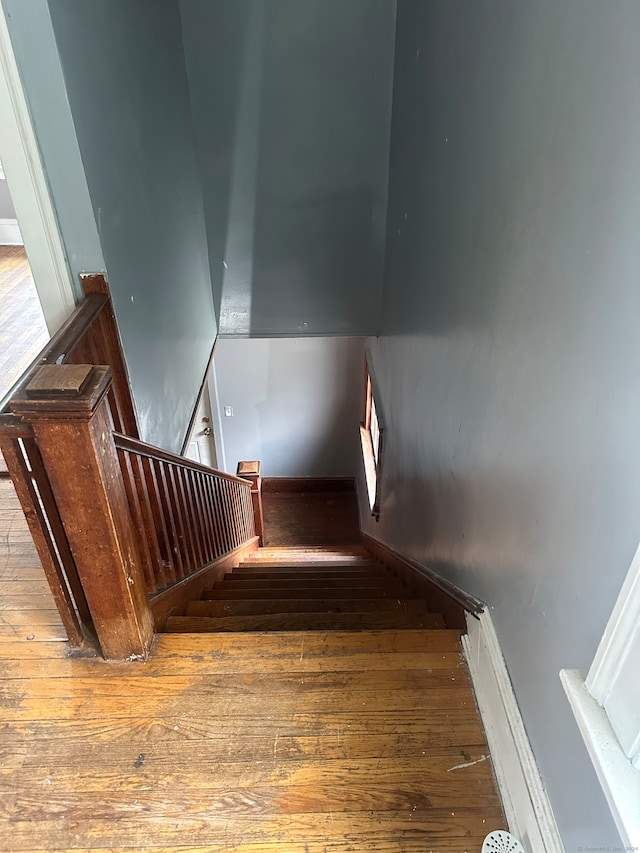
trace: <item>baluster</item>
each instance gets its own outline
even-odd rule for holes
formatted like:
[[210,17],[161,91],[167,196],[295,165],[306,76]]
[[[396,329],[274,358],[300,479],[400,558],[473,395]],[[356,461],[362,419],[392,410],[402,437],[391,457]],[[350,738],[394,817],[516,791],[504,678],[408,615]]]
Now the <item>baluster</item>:
[[151,507],[162,557],[162,567],[166,582],[170,584],[177,579],[176,565],[171,543],[164,506],[161,497],[161,491],[155,466],[152,460],[141,456],[141,463],[144,474]]
[[[52,540],[45,515],[43,511],[21,448],[18,439],[2,439],[1,449],[17,495],[21,504],[46,577],[71,645],[78,647],[83,645],[85,638],[82,626],[67,587],[68,575],[70,571],[75,575],[76,569],[68,547],[64,551],[60,542],[62,567],[58,558],[58,551]],[[54,501],[45,503],[45,511],[49,516],[53,510],[57,516],[57,508]],[[86,614],[82,620],[90,624],[90,618]],[[84,600],[84,593],[80,587],[81,600]],[[66,536],[62,537],[66,544]]]
[[226,550],[231,551],[235,547],[234,543],[233,528],[233,505],[230,490],[229,480],[221,479],[221,484],[223,493],[225,510],[224,509],[223,524],[224,530],[226,534]]
[[133,474],[132,465],[129,453],[118,450],[118,456],[125,489],[135,531],[144,575],[147,594],[155,592],[156,587],[151,555],[149,549],[148,538],[141,508],[137,489]]
[[182,556],[181,542],[179,537],[178,528],[171,499],[170,481],[167,471],[167,466],[165,462],[158,460],[153,460],[154,467],[156,468],[157,479],[161,487],[159,495],[167,523],[167,528],[170,535],[171,549],[175,559],[176,573],[177,578],[180,579],[185,576],[185,571]]
[[163,588],[167,583],[164,560],[162,556],[160,543],[161,525],[156,522],[157,515],[153,513],[148,487],[148,483],[143,464],[144,459],[136,454],[129,454],[136,489],[138,493],[151,558],[156,590]]
[[202,505],[197,486],[197,473],[185,468],[182,472],[185,493],[190,519],[190,527],[200,566],[206,565],[209,561],[208,557],[209,553],[209,548],[207,547],[205,523],[202,511]]
[[188,533],[187,522],[183,504],[178,471],[175,465],[167,465],[167,476],[170,488],[170,494],[179,538],[181,555],[183,562],[183,568],[184,576],[188,576],[193,570],[196,561],[191,549],[190,539]]
[[218,478],[215,476],[207,476],[205,479],[205,484],[208,494],[208,498],[207,507],[212,526],[215,542],[214,558],[217,559],[225,550],[224,539],[220,522],[220,515],[221,509],[218,494]]

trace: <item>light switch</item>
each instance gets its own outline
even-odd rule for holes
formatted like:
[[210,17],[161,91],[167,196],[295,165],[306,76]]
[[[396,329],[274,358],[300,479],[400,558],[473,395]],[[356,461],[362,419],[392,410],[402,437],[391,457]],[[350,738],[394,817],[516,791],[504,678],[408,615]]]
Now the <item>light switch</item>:
[[224,413],[225,417],[233,417],[233,407],[231,406],[224,406]]

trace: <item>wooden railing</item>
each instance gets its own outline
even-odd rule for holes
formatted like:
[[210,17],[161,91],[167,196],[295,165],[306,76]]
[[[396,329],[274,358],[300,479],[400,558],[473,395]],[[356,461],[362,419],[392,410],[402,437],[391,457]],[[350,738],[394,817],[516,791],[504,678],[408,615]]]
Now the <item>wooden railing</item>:
[[190,584],[192,588],[239,550],[256,546],[250,482],[211,469],[141,442],[127,372],[107,285],[102,276],[84,277],[85,299],[0,404],[0,444],[70,642],[77,647],[96,635],[105,658],[118,659],[147,654],[159,613],[170,612]]
[[71,645],[80,646],[95,634],[91,614],[42,458],[30,423],[11,411],[10,400],[24,390],[41,366],[57,364],[110,364],[113,374],[113,383],[108,396],[108,405],[113,423],[121,431],[133,437],[139,436],[135,411],[125,362],[107,283],[103,275],[87,275],[80,278],[86,297],[0,402],[0,447],[20,501],[57,607]]
[[200,571],[253,538],[255,534],[250,482],[207,467],[123,435],[117,433],[114,437],[133,523],[136,530],[147,593],[151,595]]

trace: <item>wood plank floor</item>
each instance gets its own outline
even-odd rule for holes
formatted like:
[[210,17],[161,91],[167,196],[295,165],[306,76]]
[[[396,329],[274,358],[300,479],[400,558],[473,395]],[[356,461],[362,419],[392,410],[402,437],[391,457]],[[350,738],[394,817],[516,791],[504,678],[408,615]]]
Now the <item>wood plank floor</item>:
[[306,492],[288,491],[277,492],[265,489],[263,493],[263,506],[265,525],[265,546],[294,546],[315,545],[320,542],[326,545],[346,545],[359,540],[359,529],[356,499],[354,491],[310,491]]
[[160,635],[148,663],[108,664],[98,658],[71,659],[10,482],[0,480],[0,851],[156,851],[263,853],[420,853],[427,851],[479,851],[485,834],[504,825],[485,740],[455,630],[198,635]]
[[[0,400],[33,360],[49,339],[48,333],[24,246],[0,246]],[[0,476],[6,475],[6,465],[0,452]]]
[[46,343],[49,337],[24,247],[20,246],[0,246],[0,399],[20,376]]

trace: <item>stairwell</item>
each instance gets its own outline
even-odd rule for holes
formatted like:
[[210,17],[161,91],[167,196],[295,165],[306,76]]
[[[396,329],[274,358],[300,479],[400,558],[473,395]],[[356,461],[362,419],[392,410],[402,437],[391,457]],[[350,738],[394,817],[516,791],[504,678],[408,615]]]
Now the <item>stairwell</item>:
[[[186,604],[183,614],[168,617],[160,643],[165,653],[196,655],[220,668],[217,681],[225,700],[212,707],[205,679],[203,703],[191,705],[193,714],[221,714],[218,725],[226,726],[232,714],[235,725],[230,736],[256,762],[251,774],[270,795],[254,800],[255,790],[243,789],[243,801],[229,823],[231,835],[241,830],[245,842],[262,842],[260,849],[344,853],[351,851],[475,851],[490,830],[505,828],[485,738],[462,653],[463,606],[447,601],[439,589],[360,542],[353,484],[298,483],[279,486],[265,482],[265,546],[255,549]],[[247,770],[239,763],[228,775],[227,784],[234,790]],[[263,739],[270,743],[268,755],[259,751]],[[254,810],[260,821],[249,819]]]
[[[0,652],[16,677],[5,689],[2,721],[12,749],[20,756],[10,788],[10,806],[0,818],[0,850],[92,849],[181,850],[296,853],[477,851],[489,830],[505,827],[485,738],[461,648],[467,602],[425,577],[376,540],[360,536],[353,480],[264,483],[264,532],[258,481],[213,470],[141,441],[108,289],[102,276],[90,276],[83,283],[87,296],[0,407],[0,444],[53,597],[36,595],[19,576],[19,593],[1,601],[32,608],[40,598],[61,622],[43,643],[40,611],[17,612]],[[91,657],[95,633],[101,656]]]
[[419,597],[386,566],[374,560],[362,546],[330,547],[319,546],[302,548],[290,547],[262,548],[202,593],[201,598],[188,604],[183,615],[169,617],[165,631],[190,633],[214,631],[332,631],[398,629],[439,629],[445,627],[443,616],[430,611],[428,601]]

